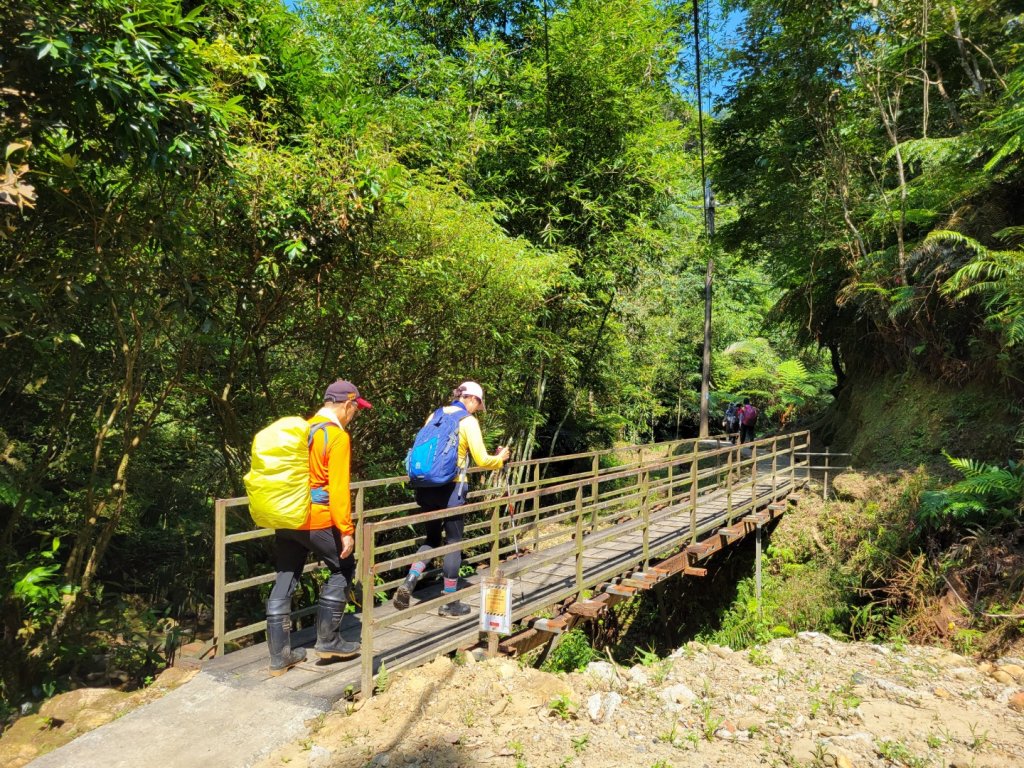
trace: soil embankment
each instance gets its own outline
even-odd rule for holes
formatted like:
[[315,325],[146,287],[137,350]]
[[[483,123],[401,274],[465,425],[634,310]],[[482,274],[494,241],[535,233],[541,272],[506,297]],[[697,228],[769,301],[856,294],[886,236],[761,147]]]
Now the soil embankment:
[[596,661],[580,674],[550,675],[507,660],[453,662],[446,658],[392,679],[386,691],[344,713],[334,711],[312,725],[310,736],[273,753],[258,766],[300,768],[502,766],[525,768],[717,765],[741,768],[768,765],[811,766],[967,766],[995,768],[1024,765],[1024,663],[980,664],[940,648],[842,643],[814,632],[740,652],[692,643],[663,660],[629,668]]

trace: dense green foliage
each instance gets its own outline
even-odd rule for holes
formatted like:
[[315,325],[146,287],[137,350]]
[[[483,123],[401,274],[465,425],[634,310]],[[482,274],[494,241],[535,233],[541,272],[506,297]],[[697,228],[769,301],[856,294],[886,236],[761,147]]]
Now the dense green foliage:
[[766,557],[761,604],[755,600],[753,577],[743,578],[731,603],[700,630],[703,639],[740,648],[801,631],[820,631],[842,638],[904,642],[942,642],[963,654],[984,650],[996,655],[1019,642],[1024,627],[1020,620],[1020,567],[1024,554],[1018,542],[1024,505],[1024,478],[1018,463],[1000,467],[969,460],[949,459],[964,478],[954,484],[922,468],[904,473],[843,476],[836,480],[837,496],[827,502],[805,499],[800,515],[788,516],[772,534]]
[[[211,499],[239,494],[252,433],[275,417],[312,411],[325,384],[341,375],[356,381],[377,406],[354,429],[358,475],[394,474],[416,423],[461,379],[475,377],[489,389],[487,432],[526,455],[692,431],[698,402],[704,270],[709,247],[700,238],[696,125],[678,66],[689,23],[685,7],[646,0],[448,3],[311,0],[286,8],[275,0],[16,0],[0,7],[0,144],[7,159],[0,180],[0,576],[2,699],[16,702],[38,684],[112,671],[140,681],[159,662],[162,645],[201,626],[208,613]],[[715,350],[767,334],[750,359],[716,351],[726,397],[777,391],[773,376],[790,382],[777,402],[779,421],[806,400],[819,361],[761,323],[774,298],[759,268],[717,252],[718,267],[739,280],[716,288]],[[267,567],[240,559],[231,568],[246,575]],[[777,361],[801,359],[775,373]]]
[[975,460],[949,457],[949,464],[960,472],[964,477],[949,487],[922,494],[918,523],[919,528],[926,531],[936,531],[948,527],[961,530],[983,526],[996,528],[1007,523],[1021,523],[1024,519],[1024,467],[1012,460],[1004,468]]
[[717,183],[741,206],[737,221],[725,229],[730,241],[763,261],[785,293],[775,310],[804,336],[830,349],[837,367],[855,372],[918,369],[954,382],[990,375],[1017,394],[1024,363],[1019,351],[1021,303],[1020,251],[1012,248],[1021,235],[1022,156],[1021,136],[1024,117],[1024,5],[1014,0],[936,3],[887,0],[788,3],[771,0],[739,0],[732,5],[746,11],[741,44],[732,59],[739,76],[728,96],[724,117],[715,125]]
[[[840,407],[856,401],[849,382],[886,370],[992,389],[991,399],[964,395],[962,413],[951,421],[913,411],[884,427],[903,430],[935,456],[953,432],[973,432],[995,464],[961,463],[966,480],[941,494],[883,511],[873,558],[836,545],[846,570],[822,587],[838,610],[819,620],[869,635],[881,620],[843,613],[849,594],[886,583],[885,559],[912,553],[887,524],[946,533],[964,520],[1019,519],[1019,464],[1009,463],[1024,371],[1024,261],[1020,249],[1024,115],[1024,6],[1017,0],[929,2],[736,0],[726,5],[745,12],[740,44],[729,56],[736,78],[711,129],[722,240],[702,238],[697,130],[686,68],[691,4],[650,0],[515,2],[312,0],[284,5],[274,0],[16,0],[0,5],[0,474],[0,699],[5,704],[103,665],[139,680],[161,663],[165,645],[201,626],[208,611],[211,500],[240,493],[251,434],[274,417],[313,410],[324,385],[339,375],[355,380],[377,406],[354,427],[358,475],[394,474],[416,423],[462,378],[478,378],[488,390],[487,438],[511,443],[519,457],[692,432],[698,407],[705,265],[716,265],[712,407],[750,395],[765,413],[761,427],[784,425],[818,411],[835,384]],[[731,620],[739,632],[760,638],[777,624],[753,627],[745,591]],[[767,596],[781,611],[814,610],[769,583]],[[972,423],[970,409],[991,401],[989,424]],[[806,563],[778,555],[779,574]],[[857,564],[878,579],[854,581]],[[237,572],[263,570],[239,557]]]

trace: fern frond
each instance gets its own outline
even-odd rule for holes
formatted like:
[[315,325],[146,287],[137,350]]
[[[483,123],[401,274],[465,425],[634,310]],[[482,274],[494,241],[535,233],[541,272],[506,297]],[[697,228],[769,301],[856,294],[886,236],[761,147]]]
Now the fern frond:
[[974,459],[953,457],[948,454],[944,454],[950,466],[957,470],[966,477],[972,477],[994,469],[991,465],[985,463]]
[[803,362],[797,359],[792,359],[781,362],[777,369],[777,373],[781,380],[784,386],[796,386],[808,379],[808,373],[806,367]]
[[1006,341],[1006,347],[1012,347],[1024,341],[1024,314],[1011,319],[1004,330],[1004,334]]
[[889,296],[891,303],[889,309],[889,316],[894,319],[907,312],[913,308],[916,291],[913,286],[901,286],[890,292]]
[[979,255],[983,255],[987,254],[987,248],[976,240],[959,232],[948,230],[934,230],[929,233],[925,239],[925,243],[950,243],[963,245],[968,247]]
[[993,237],[1004,241],[1008,241],[1017,238],[1024,237],[1024,226],[1011,226],[1002,229],[994,233]]

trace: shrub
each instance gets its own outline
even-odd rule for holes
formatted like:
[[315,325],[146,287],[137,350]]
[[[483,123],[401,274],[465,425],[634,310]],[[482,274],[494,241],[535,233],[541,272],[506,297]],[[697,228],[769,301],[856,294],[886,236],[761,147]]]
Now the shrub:
[[557,672],[569,672],[581,670],[597,656],[586,635],[582,630],[577,628],[565,633],[560,643],[551,653],[543,666],[546,671]]

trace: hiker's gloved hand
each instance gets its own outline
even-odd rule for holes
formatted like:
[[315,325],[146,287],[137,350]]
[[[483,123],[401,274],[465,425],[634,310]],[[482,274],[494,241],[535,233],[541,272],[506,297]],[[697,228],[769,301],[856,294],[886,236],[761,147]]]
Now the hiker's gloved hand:
[[351,535],[344,535],[341,537],[342,545],[339,558],[344,559],[348,557],[353,553],[354,547],[354,537]]

